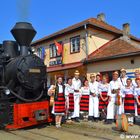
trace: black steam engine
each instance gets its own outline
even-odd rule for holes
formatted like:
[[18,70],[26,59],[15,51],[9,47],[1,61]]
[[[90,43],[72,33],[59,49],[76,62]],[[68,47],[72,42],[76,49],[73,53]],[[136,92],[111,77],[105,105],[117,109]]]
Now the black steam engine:
[[18,22],[11,31],[16,41],[3,41],[3,43],[0,47],[0,126],[9,129],[16,129],[25,127],[42,123],[47,122],[52,122],[49,114],[49,101],[47,97],[46,82],[47,75],[46,74],[46,67],[42,59],[41,59],[33,53],[30,44],[32,40],[36,33],[36,32],[30,23],[22,22]]

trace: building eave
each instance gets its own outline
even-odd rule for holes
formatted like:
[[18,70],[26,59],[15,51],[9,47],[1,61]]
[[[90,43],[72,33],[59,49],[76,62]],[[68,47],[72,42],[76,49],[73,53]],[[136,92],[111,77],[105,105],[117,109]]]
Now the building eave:
[[[32,43],[31,45],[34,46],[36,46],[41,43],[45,41],[56,39],[56,38],[69,33],[82,29],[84,29],[85,24],[89,27],[91,27],[101,30],[112,33],[117,35],[118,37],[123,35],[123,31],[113,26],[103,22],[100,22],[100,24],[97,22],[96,24],[96,20],[98,20],[94,18],[90,18],[88,19],[83,21],[63,29],[52,34],[44,37],[40,39],[33,42]],[[132,35],[129,35],[129,37],[133,40],[140,42],[140,39]]]
[[76,68],[81,66],[84,64],[81,62],[75,62],[73,63],[65,64],[54,66],[47,67],[47,71],[48,73],[51,72],[62,71],[63,70]]
[[115,59],[128,57],[132,56],[136,56],[140,55],[140,51],[136,52],[134,52],[123,54],[122,54],[111,56],[99,58],[92,58],[88,60],[84,60],[83,64],[88,64],[93,62],[97,62],[109,60],[114,60]]

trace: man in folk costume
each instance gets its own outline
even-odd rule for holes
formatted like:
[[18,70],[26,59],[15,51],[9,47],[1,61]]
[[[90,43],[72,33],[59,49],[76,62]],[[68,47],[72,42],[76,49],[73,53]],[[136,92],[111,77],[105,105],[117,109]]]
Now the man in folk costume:
[[107,119],[106,124],[111,124],[114,120],[116,114],[121,114],[122,112],[122,108],[121,93],[121,87],[122,89],[120,81],[118,79],[119,74],[116,70],[114,73],[113,71],[113,77],[112,81],[110,81],[109,85],[108,94],[109,98],[109,102],[107,108]]
[[72,83],[74,90],[74,112],[72,118],[77,122],[79,122],[80,108],[80,99],[81,95],[80,91],[81,85],[81,80],[79,78],[80,73],[79,72],[77,69],[74,74],[75,75],[73,79],[72,78]]
[[128,78],[126,82],[128,84],[126,86],[122,88],[122,96],[124,103],[124,113],[127,114],[128,118],[128,121],[129,125],[133,125],[134,118],[133,117],[135,113],[135,104],[134,91],[134,87],[132,85],[132,79]]
[[121,71],[120,77],[118,79],[122,85],[122,87],[125,87],[127,85],[126,81],[128,77],[127,78],[126,71],[126,70],[122,68],[120,71]]
[[92,120],[98,121],[99,115],[99,101],[98,97],[99,93],[98,88],[98,84],[99,84],[96,80],[96,74],[94,73],[89,75],[91,76],[90,77],[91,81],[89,83],[90,92],[89,103],[89,120],[94,121]]
[[[126,80],[127,82],[128,76],[126,75],[126,71],[123,67],[120,71],[121,71],[120,77],[118,79],[121,84],[121,87],[124,88],[125,88],[126,84],[127,86]],[[122,102],[122,113],[124,113],[124,102]]]
[[99,85],[98,89],[99,87],[99,96],[100,94],[99,101],[99,107],[100,115],[100,119],[106,119],[106,112],[107,114],[106,110],[107,112],[108,99],[108,95],[109,83],[108,85],[106,76],[103,76],[102,81],[101,85],[100,83]]
[[72,84],[72,79],[70,76],[67,80],[67,83],[65,85],[65,92],[66,106],[66,115],[68,120],[71,120],[71,116],[73,115],[74,109],[74,88]]
[[48,90],[48,95],[50,96],[54,96],[54,102],[52,112],[55,116],[55,120],[56,126],[57,128],[61,127],[62,116],[65,115],[65,95],[64,97],[65,86],[63,85],[63,81],[62,76],[58,76],[57,78],[57,82],[56,85],[51,85],[51,86]]
[[140,116],[140,78],[136,78],[137,88],[136,86],[134,92],[135,96],[137,105],[137,115]]

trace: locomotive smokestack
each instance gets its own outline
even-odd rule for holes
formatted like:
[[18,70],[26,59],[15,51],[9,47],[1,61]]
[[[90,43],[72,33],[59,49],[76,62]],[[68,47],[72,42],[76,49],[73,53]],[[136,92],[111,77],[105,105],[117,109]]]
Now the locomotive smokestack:
[[20,54],[23,55],[27,55],[28,53],[28,49],[32,40],[34,37],[36,33],[35,29],[32,27],[32,24],[25,22],[17,22],[16,24],[11,31],[12,34],[17,42],[20,46]]

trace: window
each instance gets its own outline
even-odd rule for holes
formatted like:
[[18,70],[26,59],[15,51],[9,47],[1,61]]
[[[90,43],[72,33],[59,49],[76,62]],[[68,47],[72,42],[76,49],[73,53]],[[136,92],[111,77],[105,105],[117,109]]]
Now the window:
[[37,50],[37,55],[42,59],[44,59],[45,55],[45,48],[43,47],[39,47]]
[[75,53],[80,51],[80,36],[75,36],[77,37],[74,37],[70,39],[71,53]]
[[57,56],[57,52],[55,44],[51,44],[50,47],[50,58],[56,57]]
[[[50,58],[51,58],[62,56],[57,54],[57,50],[55,44],[55,43],[51,44],[50,45],[50,49],[49,47],[50,53]],[[62,44],[62,41],[58,42],[58,43]]]

